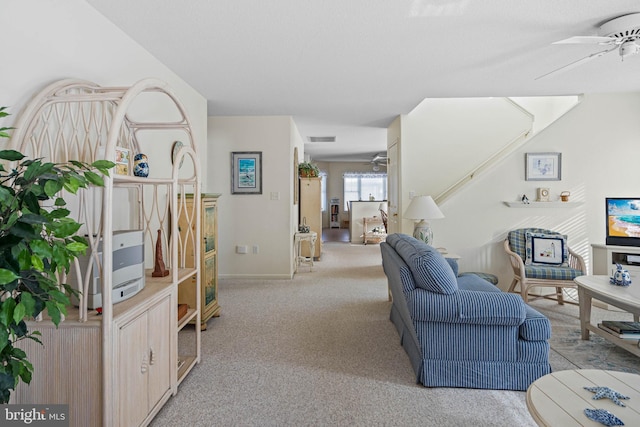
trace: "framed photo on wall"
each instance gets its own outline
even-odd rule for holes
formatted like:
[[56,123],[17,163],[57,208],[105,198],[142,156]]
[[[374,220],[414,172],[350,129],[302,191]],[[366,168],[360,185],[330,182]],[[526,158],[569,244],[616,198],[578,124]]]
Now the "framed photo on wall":
[[561,180],[561,153],[525,153],[525,181],[557,181]]
[[231,181],[232,185],[231,194],[262,194],[262,152],[231,152],[231,159],[232,163],[231,167],[232,177]]

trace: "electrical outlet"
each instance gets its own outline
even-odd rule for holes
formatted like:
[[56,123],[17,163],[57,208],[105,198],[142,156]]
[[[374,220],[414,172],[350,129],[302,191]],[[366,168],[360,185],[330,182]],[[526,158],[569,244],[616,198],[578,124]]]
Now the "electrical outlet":
[[248,247],[245,245],[237,245],[236,248],[236,253],[241,254],[247,254],[248,252]]

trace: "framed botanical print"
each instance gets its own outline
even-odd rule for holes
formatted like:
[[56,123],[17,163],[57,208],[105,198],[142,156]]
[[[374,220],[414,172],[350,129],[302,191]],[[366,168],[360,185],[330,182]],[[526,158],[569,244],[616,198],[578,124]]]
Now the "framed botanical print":
[[262,152],[232,152],[232,162],[231,169],[232,175],[231,184],[232,182],[231,194],[262,194]]

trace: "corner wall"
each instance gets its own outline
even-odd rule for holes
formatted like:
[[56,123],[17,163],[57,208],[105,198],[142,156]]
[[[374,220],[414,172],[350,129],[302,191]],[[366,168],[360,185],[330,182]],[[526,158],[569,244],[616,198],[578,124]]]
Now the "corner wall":
[[[302,140],[290,116],[242,117],[209,117],[208,142],[212,146],[205,166],[208,171],[208,187],[211,192],[221,193],[218,214],[218,239],[219,277],[272,278],[291,278],[293,273],[293,237],[294,227],[297,223],[297,205],[293,205],[293,147],[297,147],[302,156]],[[231,153],[241,151],[262,151],[262,194],[231,194]],[[238,245],[248,247],[248,253],[240,254],[235,251]],[[259,248],[254,254],[254,246]]]

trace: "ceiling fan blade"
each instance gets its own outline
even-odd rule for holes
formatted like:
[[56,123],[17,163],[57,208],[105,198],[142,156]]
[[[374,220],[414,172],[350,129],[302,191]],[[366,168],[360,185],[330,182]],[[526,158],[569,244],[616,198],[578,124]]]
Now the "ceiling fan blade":
[[602,56],[615,50],[619,47],[615,46],[611,48],[603,51],[594,53],[588,56],[573,62],[550,72],[540,76],[534,79],[537,80],[542,79],[558,73],[566,71],[584,63]]
[[618,39],[612,37],[594,36],[575,36],[570,38],[554,42],[551,44],[608,44],[615,43]]

